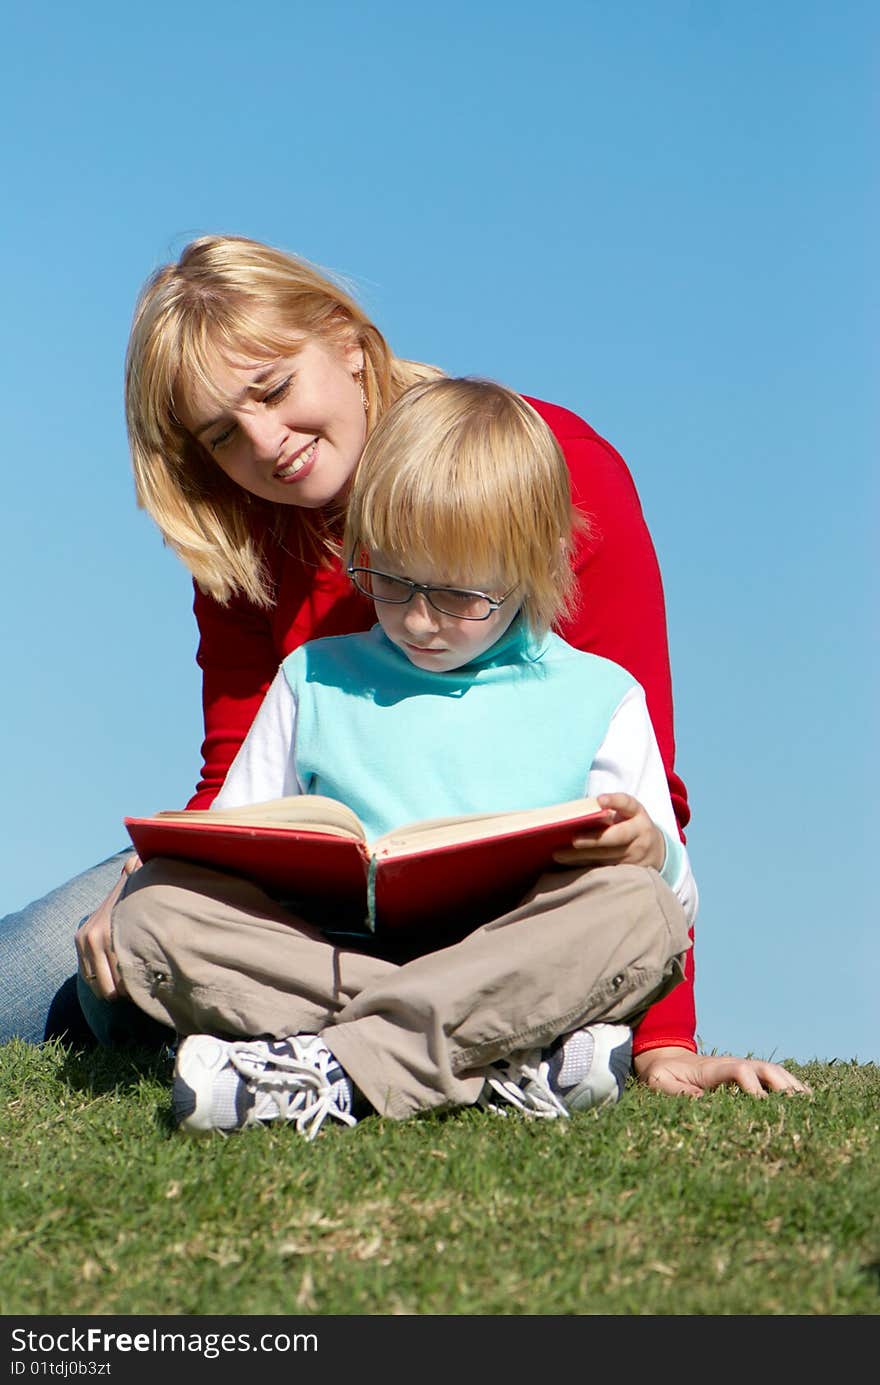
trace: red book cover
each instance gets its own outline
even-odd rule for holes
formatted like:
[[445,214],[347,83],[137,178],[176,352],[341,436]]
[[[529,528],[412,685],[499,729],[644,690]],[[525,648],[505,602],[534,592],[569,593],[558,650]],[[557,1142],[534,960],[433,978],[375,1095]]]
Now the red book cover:
[[310,828],[208,820],[211,813],[187,813],[125,818],[125,825],[142,862],[158,856],[181,858],[252,878],[273,894],[326,926],[390,933],[436,928],[443,932],[465,932],[515,906],[544,871],[553,867],[552,853],[569,845],[578,832],[600,825],[606,817],[594,800],[587,799],[543,809],[445,823],[420,832],[406,826],[371,843]]

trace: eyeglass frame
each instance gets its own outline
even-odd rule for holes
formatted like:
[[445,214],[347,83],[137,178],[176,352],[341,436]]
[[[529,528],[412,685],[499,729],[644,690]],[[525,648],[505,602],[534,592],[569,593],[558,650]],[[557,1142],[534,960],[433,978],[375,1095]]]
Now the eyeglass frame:
[[[349,564],[347,574],[357,590],[369,599],[385,604],[406,605],[418,594],[422,594],[431,608],[447,618],[481,622],[489,619],[493,613],[503,605],[516,590],[519,584],[515,584],[501,598],[494,598],[484,592],[473,589],[441,586],[417,583],[407,578],[368,567]],[[433,601],[431,596],[432,592],[446,592],[481,598],[489,603],[489,608],[485,615],[475,616],[458,615],[444,610]],[[388,597],[380,597],[371,592],[364,591],[357,580],[357,573],[365,573],[400,583],[410,588],[409,595],[400,600]]]

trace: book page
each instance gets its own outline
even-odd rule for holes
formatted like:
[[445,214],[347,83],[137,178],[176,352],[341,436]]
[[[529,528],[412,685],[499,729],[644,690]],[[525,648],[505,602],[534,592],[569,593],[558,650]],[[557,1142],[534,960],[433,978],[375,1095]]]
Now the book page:
[[165,810],[154,815],[157,819],[241,826],[294,827],[365,841],[366,835],[359,818],[348,806],[334,799],[317,795],[292,795],[286,797],[231,809]]
[[496,814],[476,814],[423,820],[405,825],[376,839],[369,844],[376,854],[385,857],[453,843],[484,839],[516,830],[522,830],[551,823],[573,821],[596,815],[602,816],[602,810],[595,798],[583,798],[536,809],[527,809]]

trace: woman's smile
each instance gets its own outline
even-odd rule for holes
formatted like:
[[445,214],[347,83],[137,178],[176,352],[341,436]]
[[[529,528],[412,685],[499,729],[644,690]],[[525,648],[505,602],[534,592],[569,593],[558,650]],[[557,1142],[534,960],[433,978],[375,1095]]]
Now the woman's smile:
[[275,468],[274,475],[275,479],[284,483],[303,480],[310,474],[317,457],[319,445],[319,438],[314,438],[308,443],[287,457]]

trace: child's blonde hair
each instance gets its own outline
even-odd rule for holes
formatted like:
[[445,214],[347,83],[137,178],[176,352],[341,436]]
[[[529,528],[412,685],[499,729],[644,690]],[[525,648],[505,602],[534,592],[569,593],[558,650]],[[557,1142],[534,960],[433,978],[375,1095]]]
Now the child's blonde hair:
[[496,382],[471,378],[443,378],[413,385],[387,410],[368,440],[350,490],[344,545],[346,561],[358,565],[362,552],[380,551],[396,561],[436,566],[448,578],[470,587],[490,575],[506,589],[515,585],[522,598],[522,612],[531,630],[540,636],[572,610],[574,583],[570,554],[574,531],[584,523],[572,505],[568,468],[557,441],[543,419],[521,397]]
[[[167,544],[178,554],[202,588],[223,603],[239,591],[261,606],[272,602],[253,521],[260,514],[279,534],[290,522],[292,508],[260,500],[229,480],[178,421],[175,410],[196,387],[226,407],[210,376],[218,354],[263,359],[294,352],[308,335],[338,348],[356,343],[364,353],[363,377],[368,431],[396,397],[415,381],[440,375],[433,367],[395,357],[377,328],[343,287],[308,262],[264,244],[241,237],[206,236],[189,243],[177,262],[162,266],[148,278],[137,303],[126,356],[125,407],[138,504],[154,518]],[[321,557],[333,550],[326,532],[326,515],[298,509],[296,515],[301,553]]]

